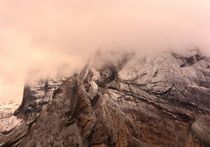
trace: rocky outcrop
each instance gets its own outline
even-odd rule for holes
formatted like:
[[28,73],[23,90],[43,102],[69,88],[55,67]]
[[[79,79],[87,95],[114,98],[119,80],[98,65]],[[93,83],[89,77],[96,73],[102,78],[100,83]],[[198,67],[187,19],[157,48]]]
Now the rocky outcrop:
[[3,132],[8,131],[12,128],[14,127],[20,122],[13,114],[15,110],[16,108],[17,110],[18,104],[10,102],[11,103],[4,103],[0,105],[0,133]]
[[51,146],[82,146],[109,147],[113,146],[120,147],[148,147],[152,146],[183,147],[205,147],[210,146],[210,87],[210,58],[205,56],[197,50],[183,54],[173,53],[165,53],[145,57],[131,53],[106,53],[98,52],[95,58],[90,61],[80,73],[71,76],[64,81],[58,82],[60,84],[52,84],[57,86],[49,86],[50,84],[39,84],[35,86],[27,86],[24,91],[24,97],[22,103],[14,115],[22,121],[18,125],[14,126],[9,130],[3,132],[0,136],[0,142],[2,146],[10,146],[31,147],[36,146],[40,147]]

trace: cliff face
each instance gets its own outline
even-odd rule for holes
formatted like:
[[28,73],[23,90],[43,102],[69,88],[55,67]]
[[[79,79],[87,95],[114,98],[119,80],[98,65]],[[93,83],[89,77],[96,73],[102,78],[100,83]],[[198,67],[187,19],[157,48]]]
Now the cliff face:
[[198,51],[194,50],[183,54],[171,53],[163,53],[159,55],[146,57],[137,55],[130,53],[109,53],[105,54],[98,52],[95,58],[91,60],[81,72],[70,77],[63,81],[59,80],[55,81],[47,81],[38,83],[32,86],[27,86],[24,91],[23,101],[13,117],[15,117],[21,121],[9,130],[3,131],[0,135],[0,142],[2,146],[10,146],[31,147],[36,146],[40,147],[53,146],[91,146],[108,147],[112,146],[125,147],[169,146],[172,147],[195,147],[210,146],[210,58],[203,55]]

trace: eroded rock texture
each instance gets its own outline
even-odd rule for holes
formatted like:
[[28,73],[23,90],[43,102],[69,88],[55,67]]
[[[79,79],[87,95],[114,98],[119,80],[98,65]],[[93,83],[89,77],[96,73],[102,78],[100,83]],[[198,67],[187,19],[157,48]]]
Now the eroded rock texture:
[[90,146],[97,147],[148,147],[152,146],[167,147],[210,147],[210,58],[203,55],[195,49],[184,54],[172,53],[164,53],[157,55],[146,57],[129,53],[106,53],[98,52],[95,58],[91,60],[81,72],[70,77],[63,81],[52,84],[40,83],[35,86],[30,86],[25,88],[23,102],[14,115],[22,122],[9,130],[5,131],[0,134],[0,142],[2,146],[39,147],[46,147],[50,146],[57,147],[79,147],[77,146],[86,147]]

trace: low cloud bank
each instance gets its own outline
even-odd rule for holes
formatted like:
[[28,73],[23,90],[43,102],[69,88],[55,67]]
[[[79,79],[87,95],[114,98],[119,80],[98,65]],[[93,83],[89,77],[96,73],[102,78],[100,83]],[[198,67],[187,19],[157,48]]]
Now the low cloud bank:
[[[0,101],[20,101],[22,97],[23,84],[28,81],[28,73],[33,69],[39,69],[40,76],[44,77],[55,74],[57,68],[67,64],[69,68],[64,72],[70,74],[78,70],[85,64],[88,57],[97,50],[110,50],[114,49],[119,51],[124,50],[131,50],[140,53],[157,53],[163,50],[173,49],[181,51],[190,47],[198,46],[205,52],[210,54],[210,0],[174,0],[170,1],[166,0],[120,0],[110,1],[104,0],[100,1],[94,0],[85,0],[81,1],[67,0],[38,0],[34,1],[26,0],[0,0],[0,97]],[[34,75],[30,73],[32,77],[36,75],[34,70]]]

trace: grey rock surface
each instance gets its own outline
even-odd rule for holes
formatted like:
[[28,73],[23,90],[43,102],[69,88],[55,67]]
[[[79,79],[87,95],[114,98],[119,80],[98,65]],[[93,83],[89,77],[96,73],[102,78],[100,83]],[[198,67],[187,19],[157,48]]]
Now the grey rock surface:
[[114,146],[119,147],[148,147],[152,146],[165,147],[206,147],[210,146],[210,72],[210,58],[204,55],[196,49],[182,54],[171,52],[166,52],[161,54],[148,56],[142,56],[132,53],[118,53],[114,52],[108,53],[98,52],[95,57],[88,63],[80,73],[70,76],[64,81],[55,81],[51,83],[42,82],[25,88],[24,93],[23,102],[14,115],[22,121],[11,130],[0,134],[0,142],[1,146],[40,147],[54,146],[52,147],[79,146],[110,147]]

